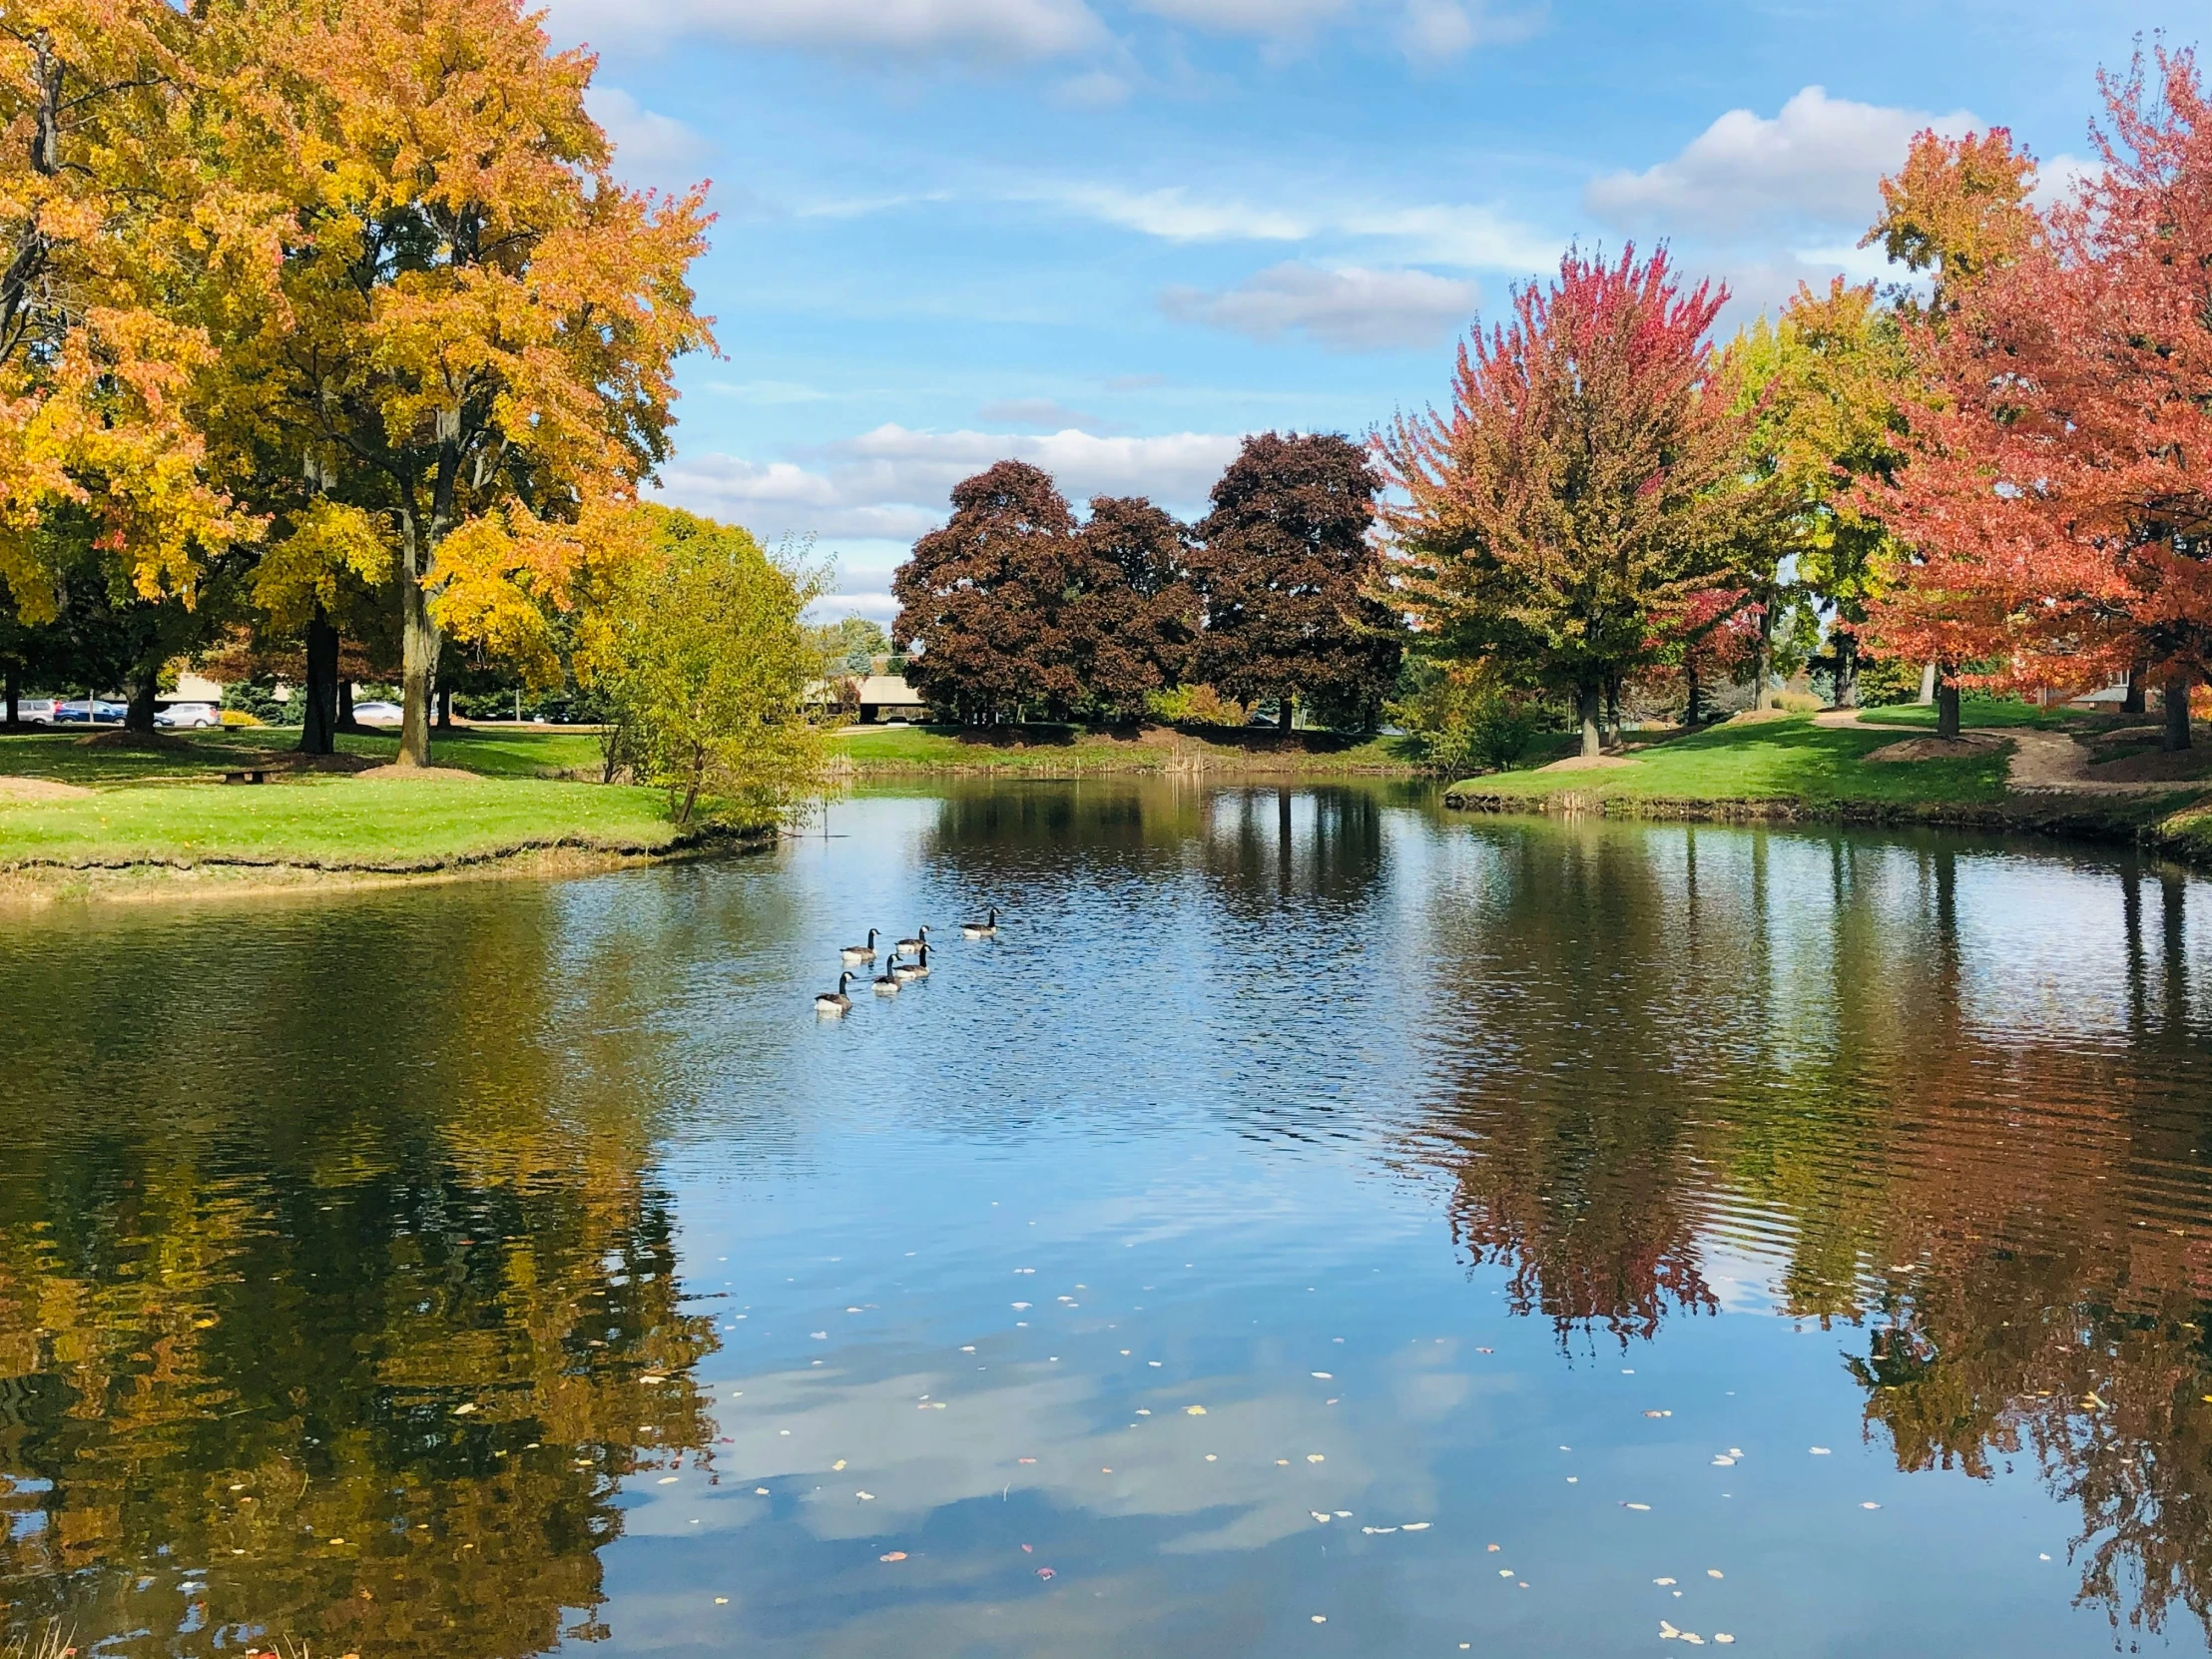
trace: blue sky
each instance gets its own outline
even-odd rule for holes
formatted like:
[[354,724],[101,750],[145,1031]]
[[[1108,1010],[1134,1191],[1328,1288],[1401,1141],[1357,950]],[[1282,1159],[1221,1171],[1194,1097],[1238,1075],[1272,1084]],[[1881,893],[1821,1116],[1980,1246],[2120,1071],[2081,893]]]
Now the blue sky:
[[719,224],[697,281],[724,355],[687,362],[668,498],[776,537],[812,533],[839,571],[829,610],[889,618],[888,577],[959,477],[1008,454],[1046,465],[1072,497],[1137,492],[1192,512],[1242,433],[1271,427],[1363,431],[1443,394],[1453,338],[1578,239],[1587,247],[1668,239],[1684,266],[1732,284],[1731,326],[1831,272],[1879,273],[1855,245],[1912,131],[2008,124],[2060,178],[2085,154],[2098,65],[2124,66],[2138,32],[2188,44],[2212,36],[2212,0],[2150,8],[2108,0],[552,0],[551,32],[602,54],[592,101],[634,183],[669,186],[711,177]]

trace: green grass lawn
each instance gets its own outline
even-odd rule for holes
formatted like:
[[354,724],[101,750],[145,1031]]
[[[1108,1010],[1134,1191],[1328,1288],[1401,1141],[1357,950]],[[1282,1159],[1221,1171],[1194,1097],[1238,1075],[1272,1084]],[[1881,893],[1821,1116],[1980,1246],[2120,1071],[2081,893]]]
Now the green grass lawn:
[[1867,763],[1865,755],[1900,740],[1899,732],[1815,726],[1810,717],[1799,716],[1756,723],[1728,723],[1659,745],[1636,756],[1624,767],[1565,772],[1516,772],[1473,779],[1453,786],[1458,793],[1539,798],[1568,791],[1608,799],[1697,800],[1798,800],[1814,806],[1845,801],[1902,805],[1996,803],[2005,799],[2008,745],[1982,757],[1905,763]]
[[1067,726],[1036,726],[1016,728],[900,727],[853,726],[836,734],[835,745],[860,773],[924,770],[985,770],[1051,774],[1081,772],[1164,770],[1171,762],[1196,755],[1209,767],[1249,771],[1330,773],[1404,770],[1412,764],[1403,739],[1343,737],[1322,733],[1297,733],[1293,747],[1279,748],[1272,733],[1231,729],[1214,736],[1152,734],[1152,741]]
[[[2083,729],[2098,724],[2101,716],[2062,707],[2041,708],[2009,698],[1982,698],[1969,696],[1960,698],[1961,729],[2035,728],[2049,730]],[[1933,706],[1893,705],[1862,710],[1861,723],[1934,730],[1937,712]]]
[[674,838],[663,794],[645,789],[520,780],[360,780],[325,774],[263,787],[127,786],[59,800],[12,801],[0,795],[0,868],[36,862],[91,864],[219,858],[256,862],[301,862],[356,868],[419,867],[535,845],[567,843],[628,849],[664,848]]
[[[201,781],[260,759],[289,756],[297,743],[297,730],[264,727],[167,734],[178,746],[149,751],[81,747],[82,728],[0,735],[0,776],[37,777],[94,788],[158,782]],[[486,725],[432,734],[432,764],[503,778],[529,779],[574,772],[597,778],[601,762],[595,733]],[[397,734],[342,734],[336,742],[339,753],[387,763],[397,757]]]

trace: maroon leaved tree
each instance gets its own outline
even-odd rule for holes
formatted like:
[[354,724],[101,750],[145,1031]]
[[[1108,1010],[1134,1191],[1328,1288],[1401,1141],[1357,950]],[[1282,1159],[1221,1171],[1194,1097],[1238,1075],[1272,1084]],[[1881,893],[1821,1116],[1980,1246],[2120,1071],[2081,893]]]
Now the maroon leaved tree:
[[1079,587],[1074,519],[1068,504],[1047,474],[1025,463],[1007,460],[959,483],[952,492],[953,515],[944,527],[921,538],[892,581],[899,607],[893,643],[918,650],[906,676],[930,706],[968,725],[1015,719],[1028,707],[1061,718],[1081,699],[1083,688],[1063,625],[1071,594]]
[[1402,633],[1395,613],[1368,595],[1380,584],[1381,554],[1369,539],[1379,484],[1362,447],[1337,434],[1268,434],[1249,437],[1212,492],[1213,510],[1198,528],[1204,546],[1193,558],[1193,573],[1204,596],[1206,627],[1197,652],[1199,678],[1243,703],[1277,699],[1282,730],[1290,730],[1295,696],[1337,724],[1370,725],[1396,680]]
[[1199,632],[1200,604],[1187,569],[1190,553],[1188,528],[1146,499],[1101,497],[1091,501],[1091,516],[1075,539],[1080,586],[1063,611],[1063,627],[1086,698],[1098,715],[1126,719],[1143,713],[1148,694],[1176,685],[1187,677]]

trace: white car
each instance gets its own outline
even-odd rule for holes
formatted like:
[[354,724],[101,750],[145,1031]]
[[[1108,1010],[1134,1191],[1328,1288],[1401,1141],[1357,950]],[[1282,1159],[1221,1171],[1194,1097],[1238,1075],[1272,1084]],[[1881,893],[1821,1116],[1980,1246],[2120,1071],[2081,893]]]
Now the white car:
[[401,705],[382,701],[368,701],[354,704],[352,714],[356,725],[398,725],[403,722],[404,712]]
[[222,726],[221,715],[216,705],[205,703],[178,703],[159,709],[155,716],[155,726],[166,728],[208,729]]
[[[50,698],[19,699],[18,718],[22,724],[49,725],[56,724],[58,719],[59,700]],[[4,708],[0,708],[0,714],[4,714]]]

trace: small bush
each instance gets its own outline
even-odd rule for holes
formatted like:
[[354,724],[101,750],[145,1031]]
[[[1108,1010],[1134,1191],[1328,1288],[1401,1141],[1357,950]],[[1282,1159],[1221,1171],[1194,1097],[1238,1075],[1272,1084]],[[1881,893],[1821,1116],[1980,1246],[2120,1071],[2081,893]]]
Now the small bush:
[[1826,706],[1821,697],[1809,693],[1783,692],[1775,700],[1775,706],[1787,712],[1805,714],[1818,712]]
[[1428,678],[1408,697],[1390,707],[1391,718],[1415,741],[1425,766],[1447,777],[1461,777],[1477,771],[1509,771],[1524,762],[1540,730],[1541,714],[1536,708],[1490,681],[1464,671],[1444,670]]
[[1165,724],[1219,727],[1243,727],[1250,715],[1246,707],[1223,696],[1210,685],[1177,686],[1148,696],[1147,707],[1153,718]]
[[221,725],[227,728],[251,728],[264,726],[269,723],[250,713],[240,710],[227,708],[220,711],[219,716]]

